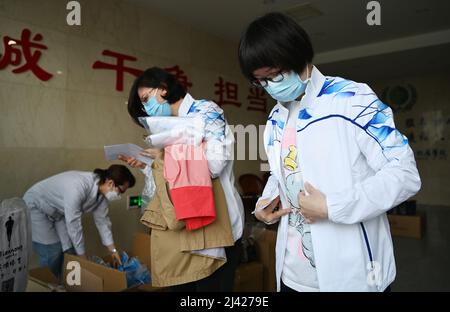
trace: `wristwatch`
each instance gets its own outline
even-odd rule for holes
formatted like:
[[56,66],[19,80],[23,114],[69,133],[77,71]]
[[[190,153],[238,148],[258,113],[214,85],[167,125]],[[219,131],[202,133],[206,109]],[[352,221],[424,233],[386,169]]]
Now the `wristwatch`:
[[111,250],[112,255],[113,254],[118,252],[116,248],[115,248]]

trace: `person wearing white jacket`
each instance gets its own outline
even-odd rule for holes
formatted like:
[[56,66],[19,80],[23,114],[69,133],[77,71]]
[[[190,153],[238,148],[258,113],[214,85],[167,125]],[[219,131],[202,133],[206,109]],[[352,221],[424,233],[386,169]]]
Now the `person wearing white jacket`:
[[256,205],[255,214],[258,219],[268,224],[279,222],[276,246],[276,275],[278,291],[389,291],[396,274],[392,240],[386,212],[417,193],[421,184],[413,153],[406,138],[396,129],[391,109],[377,98],[375,94],[367,85],[336,77],[326,77],[312,64],[313,50],[308,34],[292,19],[280,13],[270,13],[253,21],[244,32],[239,45],[239,60],[244,75],[255,85],[264,89],[278,102],[269,114],[264,136],[264,144],[271,170],[271,174],[261,197]]
[[57,277],[61,276],[64,253],[76,254],[86,258],[85,243],[82,226],[82,213],[92,212],[96,226],[99,232],[103,245],[107,247],[116,263],[120,263],[120,256],[114,244],[108,210],[109,202],[120,199],[122,194],[129,188],[134,186],[135,178],[126,166],[118,165],[112,165],[106,169],[96,169],[92,172],[76,171],[67,171],[55,175],[38,182],[25,192],[23,198],[30,212],[33,249],[39,257],[40,266],[49,268]]
[[[227,262],[210,276],[199,281],[174,287],[174,291],[232,291],[234,286],[234,275],[240,260],[241,240],[244,224],[244,212],[242,200],[234,185],[235,181],[233,171],[233,153],[234,136],[225,119],[223,110],[214,102],[206,100],[196,100],[187,92],[175,76],[158,67],[153,67],[148,69],[136,79],[130,91],[128,103],[128,111],[135,123],[142,127],[142,118],[173,116],[192,118],[192,126],[197,125],[199,118],[204,127],[201,131],[206,147],[205,153],[211,178],[219,178],[225,194],[233,237],[235,242],[234,246],[225,247]],[[141,168],[146,176],[146,183],[152,184],[151,168],[142,163],[134,158],[122,154],[121,159],[133,167]],[[198,140],[198,133],[195,126],[191,134],[184,136],[182,131],[174,131],[169,139],[180,144],[185,136],[188,144],[192,139]],[[152,158],[162,157],[163,149],[156,148],[149,148],[142,155]],[[158,135],[154,135],[152,140],[161,139]]]

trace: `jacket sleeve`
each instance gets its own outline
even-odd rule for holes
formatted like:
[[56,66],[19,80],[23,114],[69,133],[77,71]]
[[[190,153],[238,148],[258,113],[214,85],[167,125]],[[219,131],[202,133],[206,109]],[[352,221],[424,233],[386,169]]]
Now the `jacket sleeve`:
[[111,227],[112,225],[108,213],[109,211],[107,202],[104,198],[102,202],[93,212],[93,217],[101,239],[104,246],[108,246],[114,244]]
[[364,84],[364,90],[350,99],[352,110],[350,114],[355,127],[355,140],[358,148],[375,174],[341,192],[326,194],[327,200],[329,219],[335,223],[352,224],[371,219],[380,215],[416,194],[421,186],[421,182],[412,150],[409,145],[407,138],[398,131],[395,127],[392,110],[377,98],[371,89]]
[[234,136],[227,124],[224,117],[223,110],[216,104],[210,101],[202,110],[202,115],[204,116],[205,126],[206,156],[210,173],[212,178],[215,178],[219,176],[226,165],[228,161],[232,159]]
[[81,185],[76,185],[73,187],[67,188],[65,192],[64,199],[64,212],[67,229],[68,234],[75,250],[78,255],[85,254],[85,248],[82,225],[82,215],[81,204],[83,199],[85,195],[83,189]]

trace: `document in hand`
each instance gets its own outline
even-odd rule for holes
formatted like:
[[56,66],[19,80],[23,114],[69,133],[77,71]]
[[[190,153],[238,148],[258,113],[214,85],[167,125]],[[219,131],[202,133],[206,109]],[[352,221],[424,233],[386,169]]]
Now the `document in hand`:
[[142,162],[150,166],[153,161],[151,158],[139,154],[145,150],[137,145],[130,143],[126,144],[120,144],[114,145],[104,146],[105,154],[107,160],[117,160],[119,155],[133,157]]

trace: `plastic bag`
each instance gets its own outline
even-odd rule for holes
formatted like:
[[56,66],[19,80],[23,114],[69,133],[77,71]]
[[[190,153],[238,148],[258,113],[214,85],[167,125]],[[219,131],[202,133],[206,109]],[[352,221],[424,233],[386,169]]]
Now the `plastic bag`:
[[127,280],[127,284],[128,288],[138,285],[145,284],[149,284],[151,281],[151,277],[149,272],[146,266],[141,263],[138,259],[134,257],[130,258],[126,252],[122,252],[121,257],[122,265],[118,265],[118,270],[122,272],[126,272]]
[[151,166],[146,166],[142,171],[145,176],[145,180],[144,187],[142,193],[142,200],[143,200],[141,208],[141,214],[145,212],[144,211],[147,207],[154,195],[156,190],[156,187],[154,179],[152,174],[152,170]]
[[107,267],[112,268],[112,265],[110,263],[106,263],[103,259],[95,255],[91,255],[93,256],[89,256],[88,260],[90,260],[90,261]]

